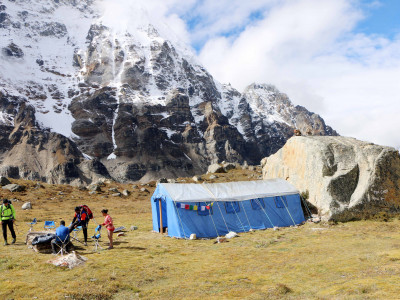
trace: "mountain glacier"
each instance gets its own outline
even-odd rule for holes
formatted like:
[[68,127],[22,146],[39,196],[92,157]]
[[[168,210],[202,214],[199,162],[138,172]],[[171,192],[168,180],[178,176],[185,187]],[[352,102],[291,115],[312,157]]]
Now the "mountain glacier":
[[152,20],[142,6],[129,3],[124,13],[132,17],[119,20],[106,13],[103,1],[52,0],[8,0],[0,3],[0,141],[0,174],[12,177],[19,177],[56,183],[87,183],[100,177],[109,177],[121,181],[147,180],[161,177],[189,175],[203,172],[210,163],[224,161],[258,164],[261,158],[274,153],[283,146],[296,128],[314,135],[338,135],[333,129],[326,125],[321,117],[300,106],[294,106],[288,97],[270,84],[251,84],[241,93],[229,85],[222,84],[215,80],[197,60],[191,49],[181,42],[169,27],[158,20]]

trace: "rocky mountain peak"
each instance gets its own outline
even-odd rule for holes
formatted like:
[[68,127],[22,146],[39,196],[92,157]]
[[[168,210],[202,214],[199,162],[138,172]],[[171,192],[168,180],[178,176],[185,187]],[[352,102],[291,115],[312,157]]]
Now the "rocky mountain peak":
[[[0,62],[0,129],[2,144],[0,160],[5,169],[14,168],[20,177],[35,176],[54,179],[54,174],[64,173],[49,171],[49,167],[42,167],[46,174],[33,175],[25,170],[34,167],[7,159],[26,132],[27,123],[30,131],[43,136],[40,148],[31,147],[28,151],[43,151],[50,142],[68,149],[65,161],[76,167],[75,180],[87,181],[99,171],[118,180],[143,180],[155,177],[189,175],[203,172],[210,163],[224,161],[258,163],[261,158],[277,151],[293,133],[294,127],[317,135],[336,134],[319,116],[292,104],[288,97],[269,84],[251,84],[242,94],[231,86],[218,83],[197,60],[189,48],[181,43],[169,29],[143,12],[135,3],[126,3],[126,8],[117,6],[121,14],[121,20],[114,20],[102,6],[103,1],[47,0],[14,0],[0,7],[0,27],[2,31]],[[86,161],[95,161],[96,168],[80,167]],[[51,167],[65,169],[54,163]],[[64,177],[59,182],[71,182]],[[48,152],[51,157],[59,152]],[[59,144],[54,139],[63,140]]]

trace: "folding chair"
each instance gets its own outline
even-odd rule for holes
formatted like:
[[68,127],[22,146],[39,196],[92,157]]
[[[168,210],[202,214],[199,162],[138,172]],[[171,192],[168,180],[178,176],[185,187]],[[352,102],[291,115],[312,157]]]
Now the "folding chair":
[[55,223],[55,221],[45,221],[44,228],[45,229],[47,230],[54,229],[56,228]]
[[98,249],[98,248],[103,249],[103,247],[101,247],[99,243],[99,239],[101,238],[101,225],[97,225],[95,229],[95,234],[91,237],[94,241],[95,242],[94,247],[95,251],[99,250]]
[[[73,237],[74,239],[79,241],[79,239],[77,237],[78,231],[79,233],[82,229],[82,226],[77,226],[77,227],[73,229]],[[67,227],[71,227],[72,226],[72,222],[71,224]]]
[[57,253],[58,256],[60,253],[62,257],[66,252],[68,254],[67,250],[66,249],[66,248],[70,241],[69,239],[69,235],[68,234],[63,242],[61,239],[61,244],[57,243],[56,244],[60,249]]
[[32,222],[28,222],[27,224],[31,226],[30,227],[29,232],[31,232],[33,228],[34,227],[32,226],[37,224],[37,220],[35,217]]

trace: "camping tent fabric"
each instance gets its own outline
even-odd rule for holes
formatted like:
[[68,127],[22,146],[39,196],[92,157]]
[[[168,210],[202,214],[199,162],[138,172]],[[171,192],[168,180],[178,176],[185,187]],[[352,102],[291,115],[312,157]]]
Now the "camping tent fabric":
[[[172,237],[187,238],[194,232],[198,238],[210,238],[225,235],[230,231],[245,232],[251,229],[263,229],[275,227],[282,227],[300,224],[305,221],[300,202],[300,197],[297,190],[284,180],[269,180],[267,181],[237,182],[227,183],[207,184],[208,193],[204,184],[159,184],[152,197],[153,231],[159,231],[160,213],[159,205],[162,204],[162,217],[163,227],[168,227],[168,235]],[[207,205],[211,208],[202,212],[200,207]],[[197,206],[197,210],[185,209],[191,206]]]
[[298,190],[288,182],[282,179],[270,179],[272,180],[249,181],[206,184],[163,184],[164,187],[173,201],[180,202],[196,202],[219,201],[242,201],[257,198],[269,197],[272,196],[298,194]]

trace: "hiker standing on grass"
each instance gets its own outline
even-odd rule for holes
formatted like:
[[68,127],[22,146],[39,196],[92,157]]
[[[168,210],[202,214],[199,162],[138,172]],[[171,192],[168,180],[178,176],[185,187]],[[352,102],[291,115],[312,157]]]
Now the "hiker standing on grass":
[[112,218],[108,215],[108,211],[107,209],[103,209],[101,212],[105,218],[103,225],[102,223],[101,225],[106,227],[108,235],[108,237],[110,241],[110,245],[108,249],[113,249],[113,233],[115,229],[114,227]]
[[82,207],[76,207],[75,210],[75,214],[70,227],[69,230],[70,234],[77,226],[82,226],[82,228],[84,236],[84,245],[87,246],[87,229],[89,220],[89,216],[86,210]]
[[6,199],[4,199],[2,205],[0,209],[0,217],[2,228],[4,240],[4,246],[8,245],[7,240],[7,225],[9,229],[13,238],[11,243],[14,244],[16,240],[16,235],[14,230],[15,214],[15,210],[12,204]]

